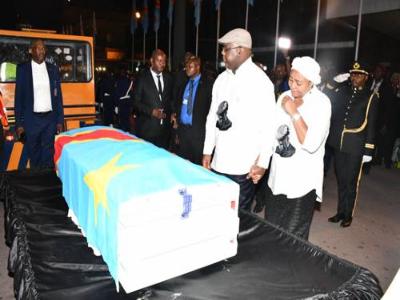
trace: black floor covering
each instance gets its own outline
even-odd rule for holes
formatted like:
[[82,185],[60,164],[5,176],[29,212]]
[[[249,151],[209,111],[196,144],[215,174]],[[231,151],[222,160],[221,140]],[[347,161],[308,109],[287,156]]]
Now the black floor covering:
[[1,178],[1,193],[5,207],[6,243],[10,246],[9,271],[14,275],[14,288],[17,299],[72,299],[76,300],[97,299],[183,299],[188,300],[223,299],[274,299],[380,299],[382,291],[376,278],[370,271],[334,256],[319,248],[292,235],[253,215],[241,212],[241,232],[239,236],[238,256],[230,259],[127,295],[121,290],[117,294],[114,282],[100,256],[96,257],[87,246],[85,238],[67,216],[67,207],[61,193],[61,183],[54,172],[49,170],[21,171],[4,173]]

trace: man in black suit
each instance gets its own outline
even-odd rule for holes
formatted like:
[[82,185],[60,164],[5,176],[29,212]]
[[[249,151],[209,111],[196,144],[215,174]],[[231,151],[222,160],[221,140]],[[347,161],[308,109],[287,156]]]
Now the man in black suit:
[[15,112],[16,132],[19,138],[25,133],[26,141],[31,168],[40,167],[53,167],[54,141],[55,134],[62,130],[64,121],[61,82],[58,68],[51,64],[45,62],[46,50],[43,40],[34,40],[31,46],[31,53],[32,59],[28,62],[18,65],[16,75],[15,98]]
[[178,138],[179,144],[177,154],[182,157],[189,160],[194,163],[201,165],[202,161],[205,135],[205,125],[212,98],[212,89],[213,83],[200,73],[201,65],[201,60],[197,57],[193,56],[188,59],[185,67],[186,73],[189,79],[180,89],[179,94],[180,95],[172,116],[173,122],[177,126]]
[[137,115],[137,119],[136,123],[137,129],[137,136],[146,140],[160,147],[167,149],[169,140],[170,132],[171,95],[172,91],[172,80],[169,74],[164,72],[166,65],[166,55],[160,48],[153,51],[150,61],[151,65],[149,69],[145,69],[139,76],[135,89],[134,98],[134,109]]
[[328,139],[328,143],[334,150],[336,178],[337,176],[339,202],[336,215],[328,219],[331,222],[336,223],[341,221],[341,227],[347,227],[351,225],[356,202],[359,183],[361,176],[362,164],[371,161],[373,152],[375,147],[376,123],[378,112],[378,96],[375,92],[370,90],[366,85],[368,77],[368,73],[365,67],[356,62],[350,71],[350,75],[351,85],[343,85],[337,89],[335,93],[331,94],[332,106],[332,112],[330,132]]

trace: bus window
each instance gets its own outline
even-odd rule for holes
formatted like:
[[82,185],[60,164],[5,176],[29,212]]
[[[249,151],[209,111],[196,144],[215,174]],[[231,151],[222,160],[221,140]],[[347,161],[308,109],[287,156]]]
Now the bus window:
[[76,41],[63,41],[49,40],[44,42],[47,48],[47,54],[46,61],[53,63],[59,66],[62,80],[64,82],[87,82],[91,80],[92,74],[90,59],[90,48],[88,43]]
[[3,82],[12,82],[16,80],[16,64],[9,62],[2,62],[0,66],[0,81]]
[[11,82],[15,81],[16,77],[16,65],[22,62],[29,60],[29,54],[28,52],[30,41],[24,38],[18,39],[20,38],[8,37],[2,37],[0,40],[0,82]]
[[[57,65],[60,69],[62,82],[88,82],[92,79],[91,60],[91,51],[90,46],[87,42],[81,41],[49,40],[44,39],[47,50],[46,58],[46,62]],[[16,78],[16,65],[30,60],[29,51],[30,44],[32,39],[24,37],[2,37],[0,40],[0,82],[14,82]]]

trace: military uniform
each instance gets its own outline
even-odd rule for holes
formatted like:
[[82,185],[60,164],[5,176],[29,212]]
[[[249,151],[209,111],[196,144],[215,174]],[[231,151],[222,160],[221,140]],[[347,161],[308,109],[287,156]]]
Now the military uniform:
[[106,126],[113,125],[114,121],[114,101],[113,99],[115,91],[115,81],[112,75],[110,74],[106,74],[101,80],[99,83],[99,102],[103,104],[103,124]]
[[361,175],[363,155],[372,156],[374,151],[375,134],[378,109],[378,94],[369,90],[366,86],[363,88],[356,88],[349,85],[343,85],[332,94],[332,112],[330,132],[327,143],[334,149],[336,175],[338,186],[338,194],[339,198],[337,211],[337,215],[328,220],[332,222],[338,222],[341,220],[347,220],[340,224],[344,227],[350,226],[357,197],[358,188]]
[[124,131],[131,132],[131,127],[130,120],[132,112],[133,106],[133,81],[125,75],[121,75],[116,82],[115,87],[115,106],[118,107],[118,114],[119,128]]

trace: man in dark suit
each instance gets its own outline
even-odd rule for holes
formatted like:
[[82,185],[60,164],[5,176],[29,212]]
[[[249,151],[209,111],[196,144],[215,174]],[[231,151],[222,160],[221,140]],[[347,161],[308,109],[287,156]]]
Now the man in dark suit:
[[31,168],[40,167],[53,167],[54,141],[55,134],[63,130],[63,107],[61,87],[61,82],[58,68],[51,64],[45,62],[46,50],[43,40],[36,40],[32,42],[31,51],[32,60],[28,62],[18,65],[17,69],[15,93],[15,107],[16,129],[17,134],[20,139],[25,134],[26,139],[25,146],[27,147]]
[[213,83],[200,73],[201,61],[198,57],[192,56],[187,62],[185,67],[186,73],[189,79],[186,84],[182,86],[179,95],[178,101],[175,107],[173,117],[173,122],[177,123],[178,137],[179,144],[177,154],[182,157],[189,160],[194,163],[201,165],[202,161],[204,141],[205,137],[205,124],[210,107],[212,98],[212,89]]
[[377,122],[377,128],[376,147],[372,162],[367,164],[364,168],[364,174],[368,174],[372,164],[380,165],[384,157],[385,149],[385,145],[384,141],[387,130],[388,113],[391,112],[387,110],[390,91],[391,89],[390,84],[386,78],[386,69],[383,65],[379,64],[375,66],[375,67],[372,73],[372,79],[369,88],[371,92],[373,91],[379,95],[378,113]]
[[150,61],[151,65],[149,69],[145,69],[139,76],[135,89],[134,96],[134,108],[137,115],[136,124],[137,128],[137,136],[146,140],[160,147],[167,149],[169,140],[170,132],[171,95],[172,91],[172,80],[169,74],[164,72],[166,65],[166,55],[160,48],[153,51]]
[[378,95],[373,91],[367,88],[366,84],[368,77],[368,73],[365,67],[356,62],[350,71],[350,75],[351,85],[343,85],[337,89],[335,93],[331,94],[332,106],[332,112],[330,132],[328,139],[328,144],[334,149],[335,165],[339,196],[337,214],[327,220],[334,223],[341,222],[341,227],[347,227],[351,225],[357,197],[359,182],[361,178],[361,171],[363,163],[371,161],[373,152],[375,147],[376,123],[378,112]]

